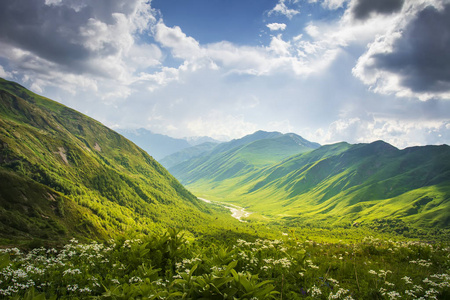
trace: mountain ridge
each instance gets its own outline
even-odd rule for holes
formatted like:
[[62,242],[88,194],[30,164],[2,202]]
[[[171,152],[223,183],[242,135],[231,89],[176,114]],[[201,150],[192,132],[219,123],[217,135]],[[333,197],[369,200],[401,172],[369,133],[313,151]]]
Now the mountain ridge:
[[212,216],[212,210],[188,191],[165,169],[142,149],[97,121],[54,101],[30,92],[19,84],[0,79],[0,178],[0,239],[30,240],[37,239],[54,241],[75,236],[84,239],[102,239],[126,232],[156,232],[168,227],[184,226],[194,231],[213,222],[221,214]]
[[[201,159],[189,161],[168,169],[193,192],[202,196],[243,206],[266,217],[277,219],[296,220],[300,222],[319,222],[323,224],[345,225],[349,223],[389,219],[401,220],[416,226],[447,228],[450,226],[450,152],[449,145],[411,147],[401,150],[383,141],[375,141],[371,143],[350,144],[343,142],[324,146],[291,156],[269,165],[255,165],[251,168],[236,170],[234,165],[225,163],[227,158],[215,154],[207,159],[212,165],[207,167],[214,170],[215,174],[202,167]],[[234,148],[241,152],[254,142]],[[213,175],[221,173],[221,177]]]
[[273,132],[257,131],[257,132],[229,142],[219,144],[211,150],[203,153],[198,156],[182,162],[177,165],[169,167],[169,171],[180,180],[188,183],[196,180],[204,176],[219,181],[225,178],[235,176],[240,173],[250,171],[263,166],[267,166],[273,163],[278,162],[292,155],[312,150],[312,147],[318,147],[318,144],[309,142],[297,135],[293,134],[283,134],[279,132]]

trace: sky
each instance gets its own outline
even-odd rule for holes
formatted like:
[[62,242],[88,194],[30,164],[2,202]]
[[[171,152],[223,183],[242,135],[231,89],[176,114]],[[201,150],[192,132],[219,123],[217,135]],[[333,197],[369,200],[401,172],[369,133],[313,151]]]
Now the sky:
[[1,0],[0,5],[0,77],[18,82],[35,92],[60,102],[98,120],[112,129],[143,128],[173,137],[208,136],[221,140],[236,139],[259,130],[297,133],[310,141],[326,144],[343,141],[357,143],[383,140],[399,148],[430,144],[450,144],[450,0],[128,0]]

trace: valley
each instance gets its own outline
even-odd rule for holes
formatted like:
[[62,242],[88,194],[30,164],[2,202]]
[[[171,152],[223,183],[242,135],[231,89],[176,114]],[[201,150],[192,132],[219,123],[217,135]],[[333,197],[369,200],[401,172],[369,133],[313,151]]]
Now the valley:
[[400,150],[382,141],[360,144],[341,143],[322,145],[308,141],[296,134],[260,131],[228,142],[216,143],[211,141],[184,148],[157,161],[137,145],[93,119],[51,100],[33,93],[14,82],[0,80],[0,297],[7,299],[328,299],[448,299],[450,294],[450,216],[450,151],[448,145],[413,147]]
[[251,212],[249,212],[245,211],[245,208],[240,207],[236,205],[230,204],[226,204],[218,202],[213,202],[210,200],[209,200],[202,198],[197,198],[207,203],[218,205],[222,206],[230,210],[231,214],[232,217],[242,222],[246,222],[241,219],[243,218],[247,218],[249,215],[250,217]]

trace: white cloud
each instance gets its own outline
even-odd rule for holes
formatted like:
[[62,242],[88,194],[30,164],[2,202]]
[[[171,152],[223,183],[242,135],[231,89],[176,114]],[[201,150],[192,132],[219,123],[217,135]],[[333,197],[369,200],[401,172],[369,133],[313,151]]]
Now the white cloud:
[[269,47],[269,49],[278,55],[283,56],[289,56],[290,54],[290,50],[291,46],[289,42],[285,42],[282,38],[281,34],[280,33],[277,37],[273,36]]
[[186,34],[182,32],[181,28],[177,26],[172,27],[168,27],[162,22],[158,22],[155,28],[156,31],[155,36],[155,40],[160,43],[164,47],[170,48],[174,56],[180,58],[189,60],[204,56],[203,50],[201,48],[198,42],[194,38],[186,36]]
[[[45,91],[47,87],[62,88],[73,94],[80,90],[102,91],[101,86],[107,87],[107,92],[102,92],[100,98],[125,97],[131,93],[129,86],[135,78],[135,73],[146,68],[159,65],[162,54],[158,47],[152,44],[142,45],[136,44],[137,35],[143,33],[156,21],[149,3],[143,0],[133,0],[126,3],[119,1],[111,1],[107,3],[109,14],[105,13],[105,3],[80,1],[76,3],[57,1],[48,1],[44,4],[37,1],[31,1],[15,4],[5,1],[3,9],[7,12],[8,18],[1,18],[9,24],[3,24],[4,30],[0,39],[8,38],[0,43],[0,56],[8,60],[10,67],[15,69],[19,77],[24,74],[29,85],[39,92]],[[22,13],[21,17],[30,21],[24,26],[14,24],[22,19],[15,14]],[[15,10],[13,5],[26,5],[29,9]],[[38,44],[31,42],[37,38],[41,40]],[[21,27],[20,34],[15,33]]]
[[279,0],[279,1],[273,9],[269,11],[268,15],[270,16],[274,14],[279,14],[284,15],[290,19],[297,14],[301,13],[300,12],[300,11],[293,9],[288,8],[286,4],[286,0]]
[[282,23],[271,23],[266,25],[271,31],[275,31],[280,30],[282,31],[286,29],[286,24]]
[[13,78],[13,74],[10,72],[5,71],[3,67],[3,66],[0,65],[0,77],[4,78],[11,79]]
[[[157,20],[149,2],[142,0],[123,1],[110,0],[106,11],[104,2],[82,0],[75,2],[49,0],[47,7],[40,1],[24,0],[32,9],[26,11],[60,12],[48,19],[50,30],[41,24],[30,26],[27,37],[10,43],[0,34],[0,61],[8,61],[0,69],[0,76],[9,76],[38,92],[62,102],[99,120],[107,125],[119,127],[142,127],[173,136],[209,135],[218,138],[237,138],[260,129],[296,132],[313,141],[324,143],[346,140],[350,142],[369,142],[373,139],[383,139],[399,147],[415,144],[442,143],[449,140],[450,124],[442,120],[449,120],[450,105],[443,105],[440,100],[424,102],[394,97],[413,95],[406,89],[399,90],[403,77],[389,69],[379,67],[374,62],[374,57],[394,51],[395,45],[407,23],[415,17],[417,9],[393,14],[369,13],[367,18],[357,20],[351,10],[356,1],[321,1],[328,8],[348,7],[345,11],[328,12],[337,18],[317,19],[311,16],[310,21],[295,33],[295,27],[290,25],[287,33],[285,23],[262,23],[272,31],[265,45],[253,46],[227,41],[205,44],[199,43],[194,30],[192,37],[186,34],[180,26],[168,27],[161,19]],[[299,1],[280,0],[269,14],[276,20],[292,18],[298,14]],[[20,24],[18,17],[0,12],[0,24],[12,23],[7,36],[11,38]],[[415,1],[423,8],[433,0]],[[38,37],[43,43],[33,44],[30,37]],[[316,1],[301,1],[302,7]],[[67,20],[60,17],[64,13],[71,15]],[[6,0],[0,6],[10,3],[17,3],[12,0]],[[368,92],[367,85],[376,93]],[[38,18],[21,18],[32,21]],[[349,72],[354,67],[354,76]]]
[[242,115],[231,115],[217,110],[209,111],[209,114],[205,116],[200,116],[196,119],[190,120],[186,123],[186,126],[194,136],[207,136],[221,140],[228,140],[231,138],[237,138],[254,132],[258,130],[258,125],[246,121]]
[[319,37],[320,35],[318,27],[311,24],[309,24],[305,29],[306,33],[310,36],[314,38]]
[[[374,92],[384,94],[394,94],[398,97],[415,97],[424,101],[435,98],[450,99],[450,80],[449,73],[444,70],[449,67],[448,60],[448,47],[450,43],[448,28],[448,16],[450,12],[450,1],[445,12],[441,1],[408,1],[403,6],[402,12],[396,16],[395,21],[390,23],[382,34],[378,35],[376,39],[368,45],[368,49],[359,59],[352,72],[358,78]],[[433,21],[429,22],[431,17]]]
[[378,140],[383,140],[399,148],[405,148],[412,145],[443,144],[447,141],[450,136],[448,129],[449,121],[432,121],[398,120],[393,119],[376,117],[365,119],[356,117],[345,119],[339,119],[333,122],[325,129],[318,129],[309,137],[322,144],[329,144],[342,141],[346,141],[350,143],[369,143]]
[[[322,6],[328,9],[334,10],[339,8],[342,7],[343,7],[344,3],[350,1],[348,0],[324,0],[322,4]],[[376,0],[371,0],[374,1],[378,1]]]

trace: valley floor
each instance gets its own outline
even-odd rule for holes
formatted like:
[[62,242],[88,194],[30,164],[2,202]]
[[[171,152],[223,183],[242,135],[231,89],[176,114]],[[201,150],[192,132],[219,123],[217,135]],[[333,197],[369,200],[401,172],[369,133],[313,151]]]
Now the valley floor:
[[244,210],[246,209],[233,204],[229,204],[216,201],[212,201],[207,199],[201,198],[197,198],[207,203],[213,204],[221,206],[230,210],[231,214],[232,217],[242,222],[246,222],[241,218],[245,218],[249,216],[250,216],[251,212],[248,212]]

